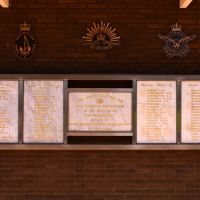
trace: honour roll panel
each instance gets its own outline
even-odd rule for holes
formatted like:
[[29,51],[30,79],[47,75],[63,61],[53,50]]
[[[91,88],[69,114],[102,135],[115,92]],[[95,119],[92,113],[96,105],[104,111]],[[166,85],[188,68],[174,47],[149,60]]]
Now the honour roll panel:
[[176,143],[176,81],[138,81],[137,84],[137,143]]
[[63,143],[64,134],[63,131],[63,81],[28,81],[30,80],[24,82],[24,120],[23,143]]
[[[136,144],[176,144],[177,142],[184,144],[200,144],[200,80],[182,80],[180,86],[177,91],[177,80],[149,80],[141,79],[134,81],[133,88],[111,88],[107,89],[97,88],[90,89],[86,88],[79,89],[75,88],[70,89],[66,87],[63,80],[22,80],[20,86],[18,80],[0,80],[0,143],[19,143],[19,134],[22,135],[23,143],[32,144],[36,143],[59,144],[66,143],[64,135],[73,136],[92,136],[96,133],[96,136],[135,136],[136,140]],[[179,127],[181,139],[177,141],[177,118],[181,123],[181,127]],[[181,105],[177,113],[177,101]],[[23,128],[20,120],[23,114]],[[67,130],[65,134],[63,130]],[[136,91],[136,96],[133,92]]]
[[182,81],[182,93],[181,100],[182,98],[181,115],[181,129],[182,135],[181,139],[182,143],[200,143],[200,81]]
[[18,81],[0,81],[0,143],[17,143],[18,141]]
[[132,92],[69,92],[69,110],[68,119],[69,131],[91,131],[96,132],[94,131],[109,132],[128,132],[132,131]]

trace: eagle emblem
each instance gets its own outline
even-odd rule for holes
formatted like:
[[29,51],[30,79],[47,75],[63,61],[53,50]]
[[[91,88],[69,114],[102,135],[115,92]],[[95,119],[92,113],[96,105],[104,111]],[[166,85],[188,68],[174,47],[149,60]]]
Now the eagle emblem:
[[164,41],[164,45],[163,47],[164,51],[169,58],[174,57],[182,57],[180,58],[186,57],[190,50],[188,43],[196,38],[196,36],[195,34],[188,36],[182,31],[182,26],[177,23],[175,23],[175,24],[171,26],[171,31],[167,34],[166,35],[158,34],[158,37]]

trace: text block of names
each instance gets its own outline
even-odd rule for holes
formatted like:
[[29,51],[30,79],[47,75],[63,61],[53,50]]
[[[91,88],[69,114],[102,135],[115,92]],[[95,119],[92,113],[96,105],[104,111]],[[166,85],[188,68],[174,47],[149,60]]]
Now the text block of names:
[[18,141],[18,81],[0,81],[0,143],[17,143]]
[[63,81],[25,81],[24,86],[24,137],[23,139],[24,143],[63,143]]
[[176,143],[176,81],[138,81],[137,84],[137,143]]
[[181,142],[184,143],[200,143],[200,81],[182,81],[182,88],[181,86],[182,91],[181,100],[182,98],[181,115],[181,133],[182,131],[181,138]]
[[70,92],[69,95],[69,121],[68,119],[69,128],[68,126],[69,131],[110,131],[108,132],[117,131],[123,131],[128,132],[132,130],[132,95],[130,91],[130,93],[110,92]]

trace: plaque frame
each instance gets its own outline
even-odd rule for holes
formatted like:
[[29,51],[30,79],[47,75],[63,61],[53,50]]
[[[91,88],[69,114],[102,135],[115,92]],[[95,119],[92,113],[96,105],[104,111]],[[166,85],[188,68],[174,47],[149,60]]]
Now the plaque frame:
[[197,78],[195,79],[188,79],[188,78],[180,80],[180,144],[185,145],[192,145],[192,146],[196,145],[200,145],[200,141],[196,143],[188,142],[183,142],[182,139],[182,111],[183,113],[182,108],[182,83],[184,82],[191,81],[189,82],[195,81],[193,82],[197,81],[200,82],[200,76],[197,80]]
[[[138,144],[134,143],[134,138],[135,132],[133,132],[133,144],[124,145],[104,145],[106,144],[93,145],[83,144],[85,145],[73,144],[74,145],[67,144],[67,141],[64,141],[64,144],[52,144],[48,143],[36,144],[22,144],[19,138],[19,143],[16,144],[12,143],[0,143],[0,150],[32,150],[36,151],[40,150],[51,150],[82,151],[107,150],[122,151],[120,150],[133,151],[138,150],[136,151],[162,150],[166,151],[176,150],[180,151],[187,150],[196,150],[200,151],[200,143],[181,143],[180,139],[181,135],[181,87],[181,81],[200,81],[200,75],[170,75],[165,74],[159,75],[135,75],[121,74],[123,75],[109,74],[100,75],[94,74],[87,74],[83,75],[77,74],[0,74],[0,80],[12,80],[19,81],[19,99],[22,99],[23,93],[22,83],[26,80],[51,80],[62,81],[67,82],[71,80],[128,80],[132,81],[133,85],[133,96],[135,96],[136,88],[134,86],[136,81],[147,80],[147,81],[154,80],[152,81],[161,80],[168,80],[177,82],[177,144]],[[22,100],[19,100],[19,131],[18,136],[23,135],[21,129],[23,129],[21,121],[23,122],[23,109],[20,110],[20,105],[24,105],[23,104]],[[135,108],[134,98],[133,99],[133,112]],[[135,121],[133,118],[133,130]],[[65,135],[66,139],[68,137]],[[67,93],[65,97],[67,97]],[[66,120],[63,121],[66,122]]]
[[136,145],[137,143],[137,80],[132,80],[132,122],[133,132],[132,145]]
[[17,117],[18,115],[17,123],[17,127],[18,125],[17,130],[17,137],[18,135],[17,139],[17,142],[0,142],[0,145],[14,145],[19,144],[20,138],[20,124],[19,124],[21,112],[20,114],[20,80],[18,79],[12,79],[8,78],[2,79],[4,78],[0,79],[0,81],[13,81],[17,83],[18,92],[17,99],[18,103],[17,101],[18,106],[17,111],[18,109]]
[[[130,93],[131,95],[131,110],[133,110],[133,105],[132,92],[133,92],[132,88],[93,88],[68,88],[67,94],[68,92],[67,107],[67,111],[69,111],[69,93]],[[127,137],[128,136],[133,137],[133,123],[131,125],[131,130],[129,131],[69,131],[69,126],[67,126],[67,136],[90,136],[88,137],[95,136],[123,136]],[[131,122],[133,122],[133,114],[131,112]],[[67,125],[69,122],[69,117],[67,120]]]
[[[43,78],[37,79],[31,79],[27,78],[22,80],[23,83],[20,89],[21,93],[21,97],[23,100],[22,111],[23,109],[22,119],[23,119],[21,123],[22,123],[21,132],[21,141],[22,145],[54,145],[60,145],[65,144],[65,138],[66,140],[65,131],[65,119],[64,121],[65,113],[65,89],[66,85],[65,80],[61,79],[41,79]],[[62,142],[58,143],[54,142],[24,142],[24,110],[24,104],[25,94],[24,96],[25,91],[24,87],[25,83],[25,81],[58,81],[62,82],[63,88],[62,96],[63,96],[62,100],[63,102],[63,109],[62,113],[63,119],[62,126],[63,124],[63,138]]]
[[176,100],[175,98],[176,104],[175,102],[176,106],[176,110],[175,108],[176,114],[175,114],[176,116],[176,123],[175,121],[176,129],[176,141],[173,143],[165,142],[161,143],[161,142],[150,143],[138,142],[137,137],[138,139],[138,133],[137,129],[138,125],[137,120],[137,114],[136,117],[136,133],[135,137],[136,141],[136,144],[143,145],[177,145],[179,143],[178,140],[178,135],[177,118],[177,112],[178,114],[177,109],[178,95],[177,88],[178,90],[177,80],[164,79],[160,79],[159,77],[156,79],[144,79],[146,80],[141,79],[137,79],[136,82],[136,114],[137,112],[138,106],[137,108],[138,103],[137,98],[137,90],[138,82],[143,81],[143,82],[147,81],[145,82],[151,81],[160,82],[158,81],[171,82],[169,81],[177,83],[176,84],[176,89],[175,87],[176,93]]

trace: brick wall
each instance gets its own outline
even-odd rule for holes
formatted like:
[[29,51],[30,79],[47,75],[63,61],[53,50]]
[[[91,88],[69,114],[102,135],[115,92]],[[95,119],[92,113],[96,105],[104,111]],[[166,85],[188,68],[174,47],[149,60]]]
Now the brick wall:
[[107,151],[90,152],[88,151],[79,152],[51,151],[45,152],[39,151],[37,152],[15,151],[6,152],[0,151],[0,199],[3,200],[92,200],[183,200],[199,200],[200,194],[200,159],[198,151],[140,151],[115,151],[117,152]]
[[[188,73],[199,73],[200,54],[200,2],[196,0],[192,3],[188,9],[179,9],[179,0],[99,0],[12,0],[12,6],[9,10],[0,8],[0,72],[3,73],[106,73]],[[113,27],[116,27],[121,38],[122,42],[121,46],[105,52],[98,52],[87,49],[81,46],[80,41],[81,37],[86,34],[86,28],[94,22],[98,22],[102,20],[111,22]],[[191,52],[186,59],[175,58],[171,59],[167,59],[162,49],[162,41],[157,37],[157,33],[166,33],[170,31],[170,27],[176,20],[183,25],[184,31],[188,34],[196,33],[199,37],[191,43]],[[25,62],[18,60],[15,55],[14,46],[16,35],[19,31],[19,26],[25,19],[32,24],[32,29],[37,39],[37,52],[35,56],[31,61]]]
[[[12,6],[9,10],[0,8],[0,73],[146,73],[151,74],[172,73],[195,74],[200,72],[200,2],[195,0],[186,11],[178,9],[178,0],[68,0],[12,0]],[[103,151],[12,151],[0,151],[0,200],[106,200],[189,200],[199,200],[200,194],[200,157],[198,151]],[[84,48],[80,44],[80,39],[85,33],[86,28],[93,22],[102,20],[108,21],[117,28],[122,41],[122,46],[105,52],[97,52]],[[183,25],[184,31],[188,34],[196,33],[198,37],[191,45],[191,52],[186,58],[182,59],[177,58],[167,59],[162,50],[162,41],[157,38],[157,33],[168,33],[171,25],[176,21]],[[18,60],[15,55],[14,42],[19,29],[19,24],[26,20],[32,24],[32,30],[37,39],[37,53],[32,60],[25,62]]]

